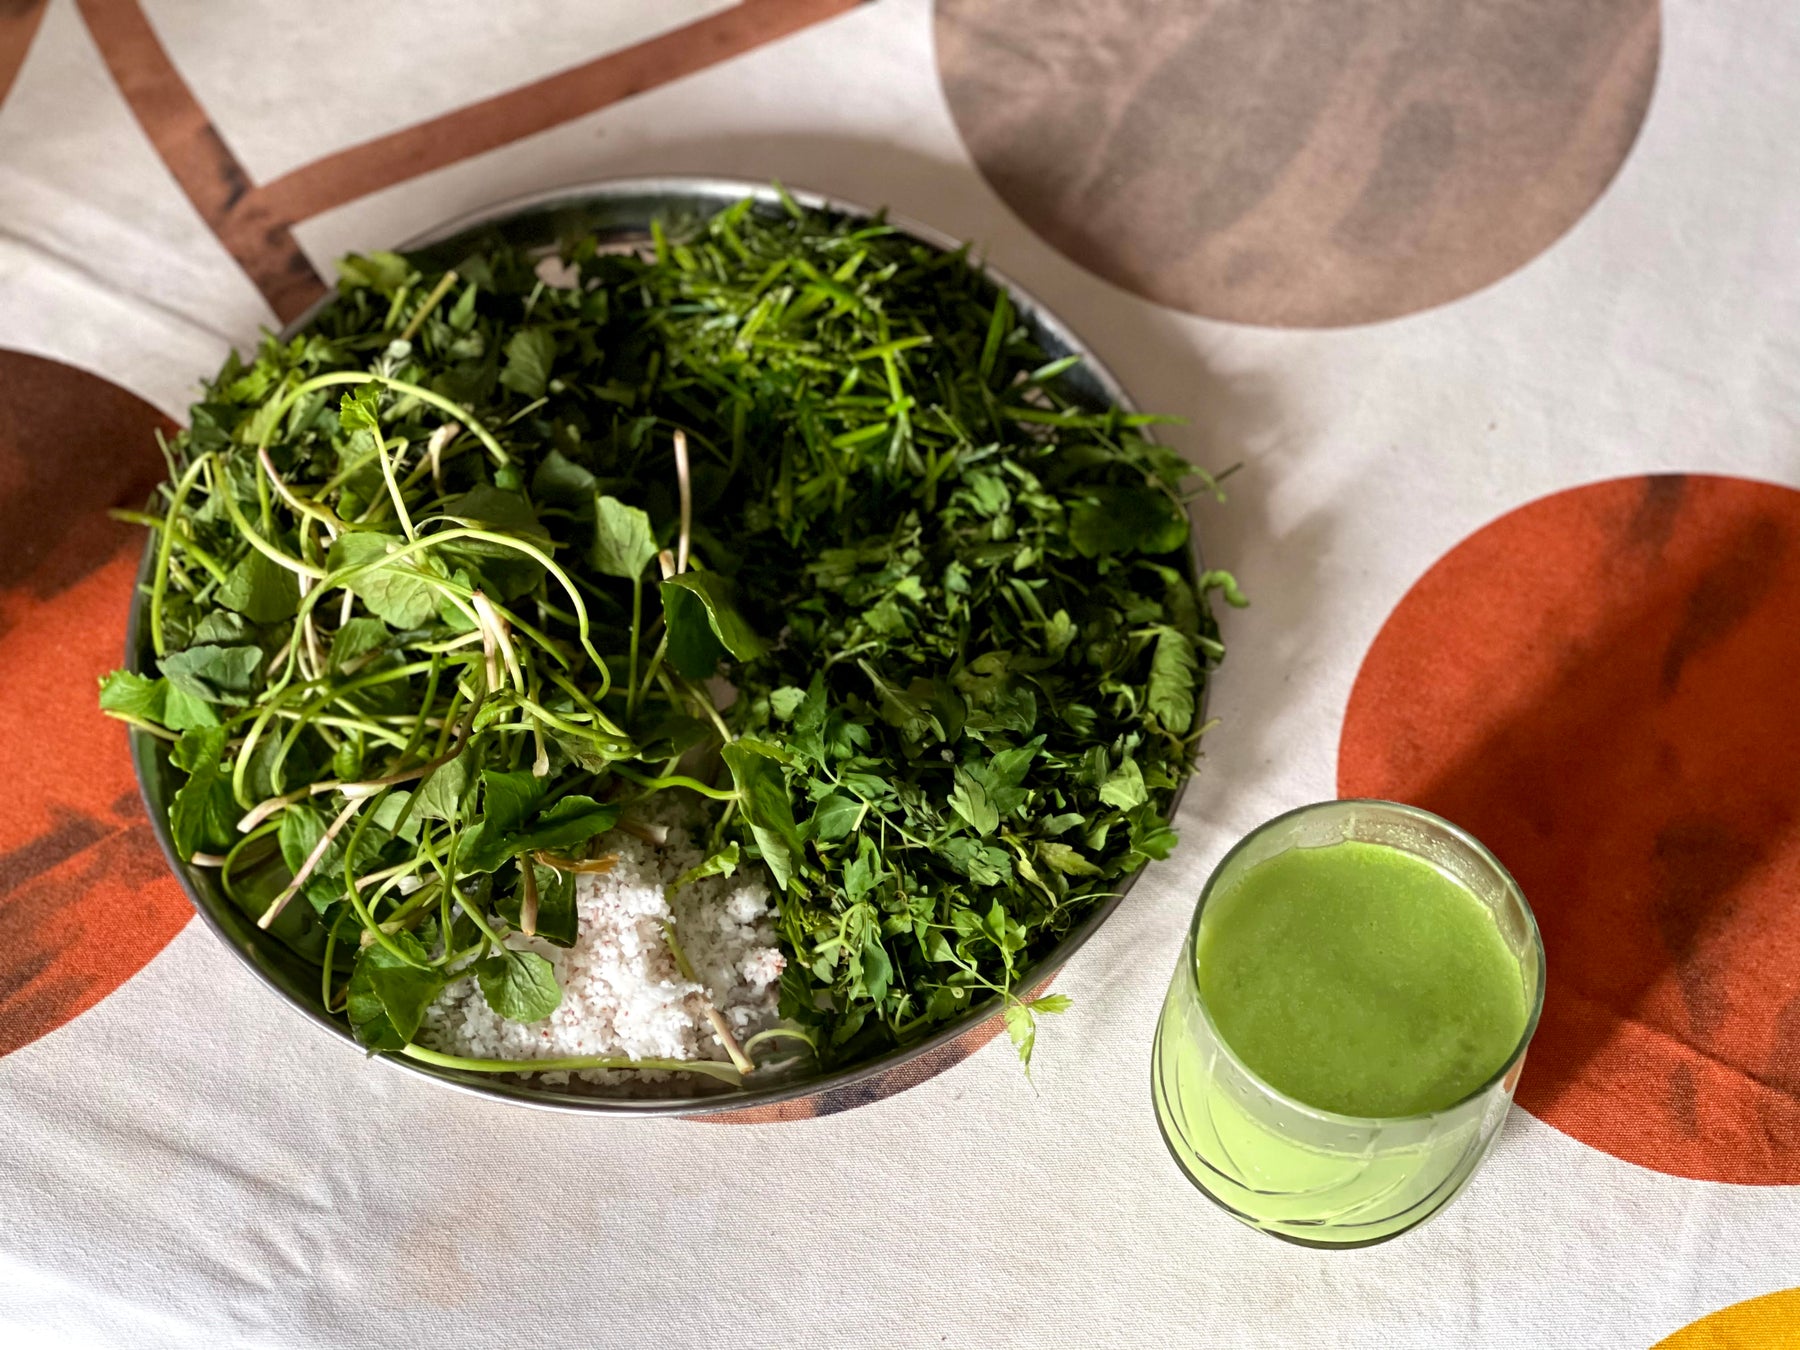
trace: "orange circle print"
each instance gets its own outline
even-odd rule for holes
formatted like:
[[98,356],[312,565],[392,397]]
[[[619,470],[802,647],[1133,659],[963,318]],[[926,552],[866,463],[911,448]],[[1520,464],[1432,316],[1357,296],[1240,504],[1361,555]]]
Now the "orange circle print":
[[1380,630],[1352,690],[1340,741],[1339,792],[1411,801],[1456,821],[1485,841],[1516,876],[1538,915],[1548,955],[1548,996],[1517,1101],[1545,1122],[1613,1156],[1672,1175],[1743,1184],[1800,1184],[1800,491],[1728,477],[1658,475],[1608,481],[1561,492],[1514,510],[1465,539],[1418,580]]
[[99,1002],[159,953],[193,913],[159,854],[134,783],[124,730],[96,709],[97,677],[122,662],[125,620],[143,533],[106,517],[108,506],[141,506],[162,472],[154,433],[174,427],[148,404],[98,376],[40,357],[0,350],[0,600],[0,779],[0,926],[0,1057],[53,1030]]

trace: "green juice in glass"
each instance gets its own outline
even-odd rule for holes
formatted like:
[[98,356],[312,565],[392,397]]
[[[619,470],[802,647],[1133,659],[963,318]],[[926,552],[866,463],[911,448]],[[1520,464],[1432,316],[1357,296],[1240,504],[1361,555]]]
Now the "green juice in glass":
[[[1456,1193],[1484,1156],[1503,1117],[1541,994],[1541,951],[1528,909],[1504,870],[1475,842],[1427,813],[1386,803],[1325,803],[1270,823],[1244,842],[1209,883],[1159,1024],[1152,1083],[1159,1119],[1175,1158],[1196,1184],[1243,1220],[1278,1235],[1321,1246],[1360,1246],[1396,1235],[1426,1218]],[[1301,843],[1283,846],[1282,830],[1298,831]]]

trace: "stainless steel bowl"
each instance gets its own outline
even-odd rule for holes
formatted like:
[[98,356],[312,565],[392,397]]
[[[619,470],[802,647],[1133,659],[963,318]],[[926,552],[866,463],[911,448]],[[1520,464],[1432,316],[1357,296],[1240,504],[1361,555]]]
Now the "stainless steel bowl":
[[[570,235],[592,233],[624,249],[647,241],[653,217],[671,227],[699,221],[748,196],[779,211],[779,195],[766,184],[715,178],[673,177],[617,180],[565,188],[514,200],[444,224],[400,246],[448,267],[486,240],[498,239],[523,248],[547,247]],[[740,1111],[836,1093],[910,1065],[909,1082],[918,1080],[918,1061],[1002,1014],[998,997],[977,1005],[925,1038],[857,1065],[733,1089],[700,1080],[682,1096],[624,1097],[582,1083],[557,1088],[528,1080],[443,1069],[398,1056],[374,1056],[388,1065],[480,1096],[547,1109],[627,1116],[689,1116]],[[176,856],[168,826],[168,802],[177,785],[160,740],[134,729],[130,738],[136,773],[157,838],[183,888],[207,925],[283,1001],[350,1050],[364,1054],[343,1018],[326,1013],[320,1001],[318,971],[268,935],[224,895],[211,871],[191,867]],[[1064,377],[1064,387],[1085,404],[1135,411],[1135,405],[1108,369],[1065,325],[1017,285],[989,268],[986,276],[1008,292],[1020,317],[1051,356],[1079,355],[1083,360]],[[1021,988],[1034,988],[1088,942],[1142,873],[1132,874],[1023,977]],[[155,550],[147,546],[127,630],[127,663],[132,670],[149,669],[144,598]],[[875,215],[870,209],[810,192],[789,191],[801,206],[859,221]],[[886,220],[902,232],[942,251],[961,247],[954,240],[928,227],[888,214]],[[304,329],[336,297],[328,294],[282,332],[285,339]],[[1198,568],[1197,548],[1188,562]]]

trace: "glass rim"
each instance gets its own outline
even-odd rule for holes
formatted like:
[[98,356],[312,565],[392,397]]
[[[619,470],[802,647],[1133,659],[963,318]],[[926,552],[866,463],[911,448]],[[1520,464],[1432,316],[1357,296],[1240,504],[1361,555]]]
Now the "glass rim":
[[[1383,1125],[1427,1120],[1460,1110],[1485,1095],[1520,1063],[1540,1022],[1546,987],[1546,958],[1539,924],[1522,887],[1495,855],[1466,829],[1424,808],[1388,799],[1359,797],[1319,800],[1289,809],[1258,824],[1239,839],[1212,868],[1195,905],[1183,950],[1194,959],[1184,959],[1182,977],[1192,983],[1196,1005],[1221,1054],[1241,1073],[1271,1098],[1295,1111],[1327,1123],[1352,1126]],[[1523,910],[1529,924],[1531,944],[1537,955],[1537,972],[1529,1012],[1520,1037],[1510,1053],[1489,1077],[1451,1104],[1429,1111],[1393,1116],[1358,1116],[1313,1106],[1279,1089],[1249,1067],[1217,1026],[1199,984],[1197,963],[1199,923],[1217,882],[1233,859],[1267,831],[1294,819],[1329,807],[1375,806],[1397,811],[1443,830],[1494,869]]]

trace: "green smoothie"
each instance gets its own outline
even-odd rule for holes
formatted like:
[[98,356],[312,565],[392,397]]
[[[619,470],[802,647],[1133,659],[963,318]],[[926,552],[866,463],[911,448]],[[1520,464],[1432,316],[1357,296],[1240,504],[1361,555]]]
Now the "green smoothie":
[[[1164,1137],[1187,1177],[1238,1217],[1268,1232],[1315,1246],[1358,1246],[1395,1236],[1434,1214],[1468,1181],[1497,1135],[1517,1079],[1516,1054],[1541,988],[1542,968],[1528,907],[1496,862],[1429,814],[1391,803],[1339,802],[1304,809],[1263,828],[1296,837],[1293,847],[1221,865],[1171,984],[1155,1039],[1151,1091]],[[1420,840],[1496,890],[1508,927],[1456,877],[1416,854],[1353,836],[1388,829]],[[1515,1066],[1503,1082],[1482,1089],[1509,1062]]]
[[1520,968],[1488,909],[1456,881],[1421,858],[1384,845],[1350,841],[1322,848],[1292,849],[1251,867],[1227,893],[1213,896],[1200,925],[1197,958],[1199,990],[1222,1038],[1252,1071],[1284,1093],[1316,1108],[1363,1117],[1412,1115],[1446,1108],[1481,1086],[1510,1057],[1529,1016]]

